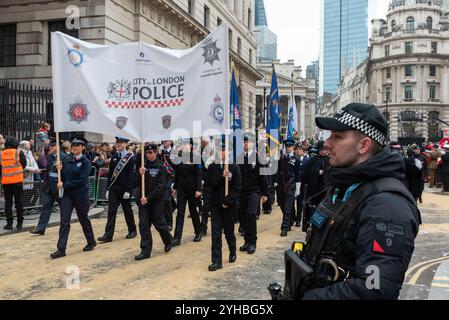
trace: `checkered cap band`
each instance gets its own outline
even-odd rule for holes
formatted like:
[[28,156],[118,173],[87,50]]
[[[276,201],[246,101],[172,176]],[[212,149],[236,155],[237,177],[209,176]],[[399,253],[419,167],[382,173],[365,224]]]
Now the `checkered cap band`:
[[384,146],[386,139],[386,135],[376,128],[362,119],[359,118],[352,115],[347,112],[337,113],[335,118],[340,122],[352,128],[361,132],[374,140],[382,146]]

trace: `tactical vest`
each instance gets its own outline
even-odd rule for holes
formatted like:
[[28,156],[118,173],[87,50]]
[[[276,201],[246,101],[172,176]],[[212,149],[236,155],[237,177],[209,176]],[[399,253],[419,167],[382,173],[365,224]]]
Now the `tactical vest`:
[[[339,201],[332,201],[336,199],[335,188],[330,189],[327,193],[324,199],[318,206],[315,212],[310,219],[310,225],[307,236],[305,250],[303,256],[308,264],[314,269],[316,278],[323,279],[322,274],[318,277],[317,273],[326,273],[325,268],[329,269],[339,269],[339,276],[328,278],[320,285],[315,281],[315,286],[324,286],[334,282],[342,281],[350,273],[354,271],[355,265],[355,248],[351,248],[349,243],[344,238],[346,230],[351,220],[359,211],[366,200],[374,195],[385,192],[389,192],[399,194],[406,198],[410,203],[416,206],[415,200],[402,182],[394,178],[383,178],[378,180],[358,185],[354,185],[346,191],[345,197]],[[417,221],[420,222],[419,210],[417,208]]]

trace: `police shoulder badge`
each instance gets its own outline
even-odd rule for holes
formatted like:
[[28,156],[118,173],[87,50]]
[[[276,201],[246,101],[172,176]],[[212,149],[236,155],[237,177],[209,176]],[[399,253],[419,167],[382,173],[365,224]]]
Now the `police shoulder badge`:
[[210,107],[212,107],[211,115],[215,123],[217,123],[222,124],[224,120],[224,107],[222,103],[221,99],[218,94],[217,94],[215,98],[214,99],[214,104]]
[[80,98],[81,97],[77,97],[74,103],[70,104],[70,107],[68,113],[70,117],[70,120],[78,123],[79,124],[84,121],[87,121],[88,116],[90,113],[87,108],[87,104],[84,104]]

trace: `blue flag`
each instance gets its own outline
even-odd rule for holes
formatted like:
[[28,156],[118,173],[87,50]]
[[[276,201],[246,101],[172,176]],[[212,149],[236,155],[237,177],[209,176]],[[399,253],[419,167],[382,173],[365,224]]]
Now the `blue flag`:
[[273,65],[272,81],[269,102],[268,116],[267,123],[267,137],[272,140],[279,145],[279,137],[280,119],[279,115],[280,103],[278,87],[277,79],[275,69]]
[[[231,123],[232,121],[231,127],[234,132],[234,137],[232,142],[233,148],[233,163],[235,163],[238,156],[243,153],[243,146],[242,127],[240,108],[239,97],[237,83],[236,84],[234,69],[232,75],[231,87],[230,100],[230,105]],[[237,132],[236,134],[236,130],[240,130]]]

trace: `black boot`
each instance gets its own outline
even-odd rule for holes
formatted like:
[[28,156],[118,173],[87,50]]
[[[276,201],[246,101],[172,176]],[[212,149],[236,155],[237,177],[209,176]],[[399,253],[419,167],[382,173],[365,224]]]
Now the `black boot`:
[[104,235],[100,237],[97,240],[100,242],[105,243],[112,242],[113,239],[112,238],[107,236],[108,235]]
[[230,263],[234,263],[236,261],[237,257],[237,256],[236,252],[231,252],[229,256],[229,261]]
[[222,264],[220,263],[211,263],[213,264],[209,265],[208,270],[211,271],[215,271],[219,269],[222,269]]
[[83,249],[84,252],[92,251],[97,244],[98,243],[95,242],[91,243],[90,244],[88,243]]
[[53,260],[54,259],[60,258],[66,256],[66,252],[67,251],[63,250],[58,249],[58,250],[51,254],[50,256]]
[[12,223],[8,223],[8,224],[4,226],[4,230],[13,230],[13,226]]
[[247,251],[249,246],[251,245],[248,243],[244,243],[244,245],[240,247],[240,248],[239,250],[243,252]]
[[136,231],[132,231],[131,233],[130,231],[126,237],[126,239],[132,239],[136,237],[137,236],[137,232]]
[[145,259],[149,259],[151,256],[151,254],[147,253],[142,251],[139,255],[135,256],[135,260],[138,261],[140,261]]
[[202,238],[201,233],[197,234],[196,233],[194,240],[192,241],[196,242],[200,242]]
[[181,243],[181,239],[177,238],[174,238],[172,241],[172,247],[179,246]]

